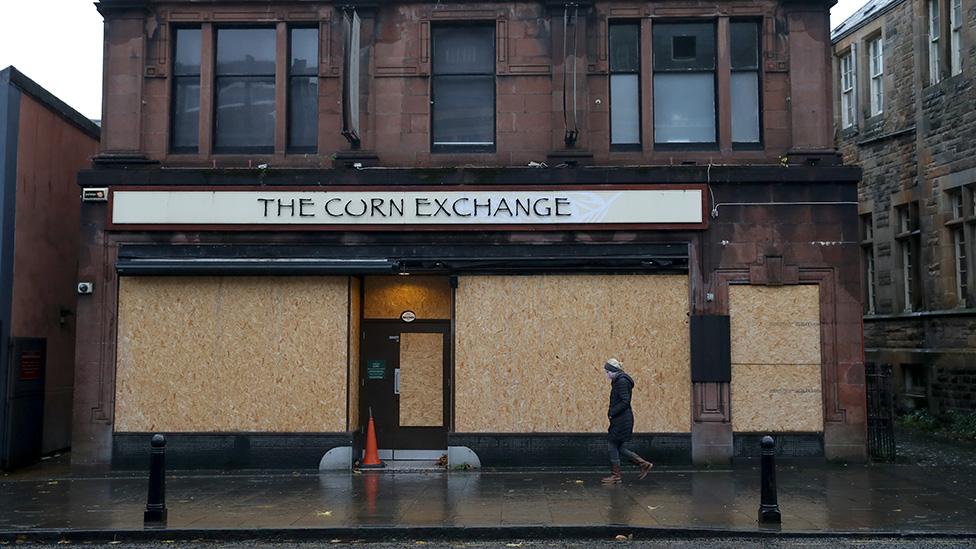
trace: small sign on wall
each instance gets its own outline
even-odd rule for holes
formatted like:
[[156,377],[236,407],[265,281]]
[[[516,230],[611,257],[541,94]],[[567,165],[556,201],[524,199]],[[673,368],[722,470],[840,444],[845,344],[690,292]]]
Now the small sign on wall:
[[386,367],[386,360],[367,360],[367,380],[381,380],[385,379]]

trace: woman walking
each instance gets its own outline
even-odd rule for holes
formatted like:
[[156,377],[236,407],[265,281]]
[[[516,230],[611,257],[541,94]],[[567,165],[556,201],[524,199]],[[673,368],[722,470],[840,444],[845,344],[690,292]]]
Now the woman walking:
[[624,447],[624,443],[631,439],[633,430],[634,418],[631,403],[632,390],[635,384],[632,378],[623,371],[623,366],[616,358],[609,358],[603,367],[612,386],[608,412],[610,424],[608,431],[608,445],[611,468],[611,475],[602,479],[603,484],[617,484],[622,483],[620,454],[624,455],[639,466],[639,479],[644,479],[653,465],[635,453]]

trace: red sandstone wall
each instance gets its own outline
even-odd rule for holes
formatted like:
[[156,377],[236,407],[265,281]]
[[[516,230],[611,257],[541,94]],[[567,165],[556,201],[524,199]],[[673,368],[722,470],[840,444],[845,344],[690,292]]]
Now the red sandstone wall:
[[[726,2],[673,2],[653,4],[633,1],[597,1],[579,20],[580,49],[578,102],[581,133],[577,148],[594,155],[584,163],[601,165],[674,164],[689,161],[720,164],[776,164],[792,150],[813,151],[832,149],[828,12],[825,5],[733,0]],[[106,33],[104,153],[142,153],[169,166],[234,167],[267,162],[276,167],[332,167],[332,154],[351,150],[341,133],[342,17],[332,4],[242,3],[230,1],[187,5],[153,1],[150,12],[117,10],[109,14]],[[564,71],[562,8],[548,8],[544,2],[381,3],[377,10],[361,10],[364,69],[362,79],[362,149],[378,153],[380,166],[523,166],[532,160],[543,161],[549,152],[563,150],[562,82]],[[215,155],[211,153],[212,86],[207,75],[213,66],[210,38],[216,27],[244,23],[277,26],[317,23],[320,27],[319,106],[319,154],[285,154],[282,122],[275,153],[267,155]],[[720,145],[709,151],[654,151],[651,45],[653,21],[704,17],[718,22],[718,87],[723,90],[730,84],[720,67],[728,67],[727,30],[723,22],[733,18],[751,18],[762,22],[762,121],[764,149],[734,151],[730,143],[731,107],[726,91],[717,95]],[[494,21],[496,28],[496,152],[489,154],[432,154],[430,150],[430,27],[439,23],[470,20]],[[641,97],[643,146],[638,152],[611,152],[609,145],[609,86],[606,24],[615,20],[640,21],[642,38]],[[203,34],[200,154],[171,155],[168,150],[173,25],[200,25]]]

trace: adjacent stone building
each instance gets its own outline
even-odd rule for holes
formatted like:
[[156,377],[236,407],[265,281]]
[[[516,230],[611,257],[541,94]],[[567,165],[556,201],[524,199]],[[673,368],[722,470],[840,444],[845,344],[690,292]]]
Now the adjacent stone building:
[[78,170],[90,164],[91,157],[98,151],[99,127],[12,66],[0,71],[0,400],[0,469],[15,468],[33,463],[46,453],[67,449],[71,445],[72,407],[75,356],[76,304],[75,275],[78,263],[80,205],[75,181]]
[[976,13],[974,0],[873,0],[833,31],[835,124],[838,145],[848,163],[861,165],[864,173],[859,192],[864,285],[866,361],[892,366],[900,409],[924,408],[936,411],[976,411],[976,281],[974,257],[976,234]]
[[84,190],[80,279],[95,286],[80,302],[73,462],[143,466],[149,432],[169,432],[167,463],[172,466],[349,467],[360,455],[366,421],[374,417],[381,457],[502,465],[606,464],[606,358],[617,357],[637,381],[635,447],[662,461],[718,463],[758,453],[761,434],[776,433],[782,454],[863,460],[866,428],[857,229],[857,168],[842,165],[833,142],[828,1],[407,1],[399,2],[102,0],[96,4],[106,20],[104,131],[100,155],[78,178]]

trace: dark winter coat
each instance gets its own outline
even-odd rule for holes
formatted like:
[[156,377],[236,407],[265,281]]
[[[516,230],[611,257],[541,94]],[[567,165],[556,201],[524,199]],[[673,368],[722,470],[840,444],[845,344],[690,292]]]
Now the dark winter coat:
[[630,376],[622,372],[613,379],[608,412],[610,423],[608,431],[608,438],[612,441],[626,441],[630,440],[633,432],[634,418],[631,406],[632,389],[636,385]]

